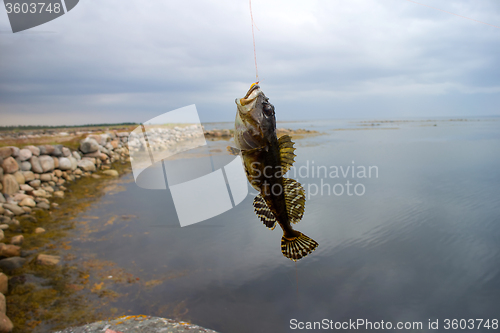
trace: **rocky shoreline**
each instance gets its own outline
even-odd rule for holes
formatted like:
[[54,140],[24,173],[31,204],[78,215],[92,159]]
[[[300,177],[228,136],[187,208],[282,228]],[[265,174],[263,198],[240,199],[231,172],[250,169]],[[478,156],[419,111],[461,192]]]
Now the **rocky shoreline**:
[[[6,314],[6,304],[5,295],[8,291],[9,275],[17,269],[22,268],[28,261],[34,257],[37,265],[48,266],[57,265],[62,258],[58,256],[41,253],[26,252],[22,249],[24,237],[20,220],[36,222],[35,213],[40,210],[49,211],[58,207],[57,203],[52,200],[64,198],[67,184],[75,181],[83,177],[116,177],[120,174],[111,167],[114,162],[129,163],[129,152],[126,144],[129,132],[108,132],[103,134],[93,134],[82,140],[78,150],[72,150],[62,145],[42,145],[38,146],[30,145],[22,147],[9,146],[0,148],[0,271],[0,332],[10,332],[13,328],[13,324]],[[33,234],[42,234],[46,232],[45,228],[37,227]]]
[[[49,214],[58,209],[59,203],[66,202],[64,199],[68,184],[74,184],[78,187],[78,180],[82,178],[111,178],[119,176],[115,163],[130,165],[132,153],[145,150],[148,145],[152,150],[167,149],[186,140],[191,140],[200,133],[200,127],[194,126],[161,128],[148,132],[148,143],[135,136],[133,132],[107,131],[103,133],[87,133],[79,143],[76,150],[61,144],[25,145],[0,147],[0,332],[12,332],[13,324],[7,316],[5,295],[9,296],[9,283],[18,284],[20,279],[15,272],[30,264],[40,267],[58,267],[62,258],[58,255],[50,254],[33,246],[33,240],[51,232],[50,227],[46,230],[40,226],[37,217],[42,212]],[[215,332],[191,325],[192,330],[188,330],[188,326],[167,319],[146,317],[152,319],[146,324],[157,325],[167,325],[169,331],[176,332],[175,327],[187,332]],[[224,129],[216,129],[208,131],[203,130],[206,140],[229,140],[233,134],[232,130]],[[278,136],[285,134],[294,135],[313,134],[317,132],[306,130],[278,129]],[[137,331],[126,327],[117,326],[117,331],[129,332]],[[89,328],[98,324],[87,325],[85,330],[74,330],[74,332],[94,332]],[[23,249],[23,242],[26,246],[26,235],[31,245],[31,249]],[[53,133],[57,136],[62,133]]]

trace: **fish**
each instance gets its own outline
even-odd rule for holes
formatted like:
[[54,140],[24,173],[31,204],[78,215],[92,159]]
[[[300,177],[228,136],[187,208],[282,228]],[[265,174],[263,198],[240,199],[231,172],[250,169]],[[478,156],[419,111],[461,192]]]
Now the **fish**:
[[[301,221],[304,213],[306,197],[304,189],[298,181],[284,176],[294,163],[295,152],[294,143],[289,135],[284,135],[278,138],[276,132],[276,120],[274,107],[256,82],[252,84],[245,97],[236,99],[237,111],[235,122],[234,138],[236,147],[241,154],[246,175],[249,182],[259,193],[254,199],[253,204],[255,213],[266,227],[273,231],[278,224],[284,233],[281,239],[281,251],[283,255],[293,261],[297,261],[311,253],[318,247],[318,243],[299,231],[293,229],[292,225]],[[229,151],[235,151],[228,148]]]

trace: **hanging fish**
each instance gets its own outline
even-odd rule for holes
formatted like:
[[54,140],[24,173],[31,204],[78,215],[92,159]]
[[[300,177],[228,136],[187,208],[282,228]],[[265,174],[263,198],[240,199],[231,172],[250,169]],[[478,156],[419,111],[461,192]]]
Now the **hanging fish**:
[[241,152],[248,181],[260,194],[255,197],[253,204],[255,212],[266,227],[272,230],[279,224],[283,231],[283,236],[281,242],[281,249],[284,256],[294,261],[301,259],[316,249],[318,243],[300,232],[293,229],[291,224],[299,222],[302,218],[305,206],[305,192],[300,183],[295,180],[283,177],[293,164],[295,155],[294,143],[287,134],[278,139],[276,133],[276,121],[274,107],[262,91],[257,83],[253,83],[244,98],[236,99],[237,111],[234,136],[236,145]]

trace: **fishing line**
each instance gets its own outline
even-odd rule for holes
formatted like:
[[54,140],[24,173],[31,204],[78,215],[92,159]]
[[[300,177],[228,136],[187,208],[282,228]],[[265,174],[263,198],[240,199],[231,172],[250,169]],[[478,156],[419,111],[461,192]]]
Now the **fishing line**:
[[253,18],[251,2],[251,0],[249,0],[250,14],[251,18],[252,30],[253,43],[254,55],[255,66],[256,72],[256,80],[257,84],[259,82],[258,71],[256,53],[255,39],[254,32],[254,26],[258,29],[255,24]]
[[411,0],[407,0],[407,1],[423,6],[433,9],[437,10],[453,15],[470,20],[475,21],[475,22],[487,25],[500,29],[500,26],[498,26],[484,22],[474,19],[457,14],[444,10],[434,7],[427,5]]

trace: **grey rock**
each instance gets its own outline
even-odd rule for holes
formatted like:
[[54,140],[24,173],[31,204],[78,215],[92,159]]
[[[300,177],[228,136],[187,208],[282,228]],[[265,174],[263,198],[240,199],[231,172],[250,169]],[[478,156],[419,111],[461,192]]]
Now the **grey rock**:
[[70,159],[71,165],[71,170],[76,170],[76,169],[78,166],[78,160],[72,156],[68,157],[69,161]]
[[18,157],[19,155],[20,149],[17,147],[11,146],[13,147],[10,147],[12,151],[12,157]]
[[28,161],[23,161],[22,163],[21,161],[20,169],[23,171],[30,171],[32,166],[31,167],[31,163]]
[[9,210],[16,215],[21,215],[25,213],[25,211],[20,207],[16,204],[4,203],[3,206],[4,209],[8,209]]
[[63,147],[61,148],[62,156],[67,157],[71,156],[71,151],[70,149],[66,147]]
[[54,170],[55,165],[52,157],[47,155],[41,155],[39,158],[40,164],[44,173],[47,172]]
[[80,151],[81,151],[86,154],[88,153],[92,153],[98,151],[99,147],[99,146],[98,142],[94,139],[90,138],[87,138],[81,142],[80,147]]
[[19,159],[22,161],[26,161],[30,159],[33,154],[32,153],[29,149],[22,148],[24,149],[20,149],[19,155]]
[[19,268],[23,266],[27,259],[19,257],[10,257],[12,258],[8,258],[0,260],[0,268],[5,271],[9,272]]
[[112,170],[106,170],[102,172],[103,174],[114,177],[118,177],[119,175],[118,171],[114,170],[110,169]]
[[43,169],[40,162],[39,157],[35,156],[32,156],[30,160],[30,164],[32,165],[32,171],[35,173],[43,173]]
[[78,167],[83,170],[86,171],[92,171],[92,172],[96,170],[96,167],[94,163],[89,159],[85,159],[87,158],[83,159],[78,162]]
[[7,157],[7,158],[3,160],[2,167],[5,173],[13,173],[19,170],[19,166],[16,160],[12,157]]
[[62,150],[63,146],[61,145],[53,145],[54,149],[52,153],[51,154],[52,156],[59,157],[63,155]]
[[0,215],[0,223],[3,224],[9,224],[9,226],[12,222],[12,219],[9,217]]
[[3,182],[2,181],[3,188],[2,190],[4,194],[6,194],[10,195],[15,193],[20,190],[19,189],[19,185],[16,180],[16,179],[13,175],[10,174],[4,175]]
[[70,159],[66,157],[60,157],[59,160],[59,169],[64,170],[68,170],[72,169],[72,163]]
[[27,149],[31,151],[32,155],[39,156],[40,154],[40,149],[38,147],[31,145],[27,145],[29,146],[25,146],[24,149]]
[[40,265],[44,265],[49,266],[57,265],[60,262],[61,258],[60,256],[50,255],[43,254],[39,254],[37,257],[36,263]]

